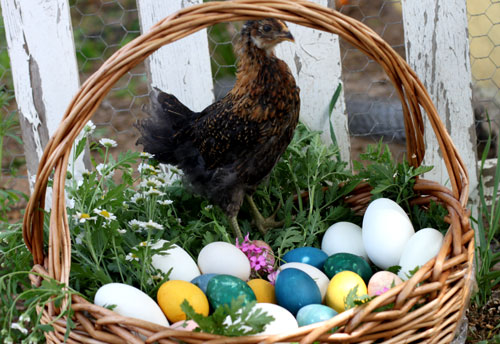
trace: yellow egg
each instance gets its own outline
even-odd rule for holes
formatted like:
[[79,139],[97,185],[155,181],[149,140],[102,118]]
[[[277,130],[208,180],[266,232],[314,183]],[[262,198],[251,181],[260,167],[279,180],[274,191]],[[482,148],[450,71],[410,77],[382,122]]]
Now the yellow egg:
[[166,316],[171,322],[175,322],[186,319],[186,315],[181,309],[181,305],[185,299],[187,300],[193,309],[198,313],[207,316],[209,312],[209,306],[208,299],[200,288],[189,282],[181,280],[171,280],[162,284],[157,293],[157,300],[160,307]]
[[265,280],[261,279],[253,279],[247,282],[247,283],[253,291],[256,297],[258,303],[271,303],[276,304],[275,288],[271,283]]
[[358,286],[356,295],[361,296],[367,294],[367,289],[366,285],[361,277],[357,274],[353,272],[349,271],[343,271],[336,274],[331,280],[328,286],[326,297],[326,304],[338,312],[343,312],[345,309],[345,300],[351,290],[357,286]]

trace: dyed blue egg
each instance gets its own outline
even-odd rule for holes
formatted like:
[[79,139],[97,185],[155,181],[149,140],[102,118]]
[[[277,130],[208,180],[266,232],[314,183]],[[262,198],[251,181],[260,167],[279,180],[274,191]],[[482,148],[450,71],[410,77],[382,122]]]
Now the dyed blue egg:
[[311,304],[301,308],[298,312],[296,316],[297,321],[300,326],[304,326],[323,321],[333,318],[334,316],[338,314],[335,310],[325,305],[319,304]]
[[292,250],[286,253],[283,257],[283,259],[286,263],[295,262],[303,263],[311,265],[321,270],[323,269],[324,262],[329,257],[325,252],[317,248],[311,247],[301,247]]
[[306,273],[300,270],[293,268],[288,268],[283,270],[278,274],[275,286],[275,293],[278,304],[288,310],[294,315],[296,315],[300,308],[310,304],[320,304],[322,300],[320,291],[314,280]]
[[195,284],[197,286],[206,294],[207,287],[209,282],[211,279],[212,278],[218,275],[219,274],[214,273],[211,273],[207,274],[203,274],[196,277],[192,280],[191,279],[191,283]]

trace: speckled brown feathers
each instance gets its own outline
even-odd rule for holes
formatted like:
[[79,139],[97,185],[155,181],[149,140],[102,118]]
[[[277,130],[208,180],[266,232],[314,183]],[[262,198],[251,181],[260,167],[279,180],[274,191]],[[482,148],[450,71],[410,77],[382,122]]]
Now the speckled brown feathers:
[[291,140],[298,121],[300,104],[299,90],[287,65],[281,60],[275,57],[273,47],[280,42],[293,39],[285,24],[275,19],[245,22],[236,50],[239,59],[237,77],[234,88],[221,100],[209,106],[200,113],[194,113],[178,101],[174,96],[160,92],[157,96],[157,109],[151,117],[137,125],[142,135],[138,142],[144,145],[144,150],[155,155],[160,162],[176,165],[181,169],[194,190],[222,208],[228,216],[235,216],[240,208],[245,193],[251,195],[259,184],[271,171]]

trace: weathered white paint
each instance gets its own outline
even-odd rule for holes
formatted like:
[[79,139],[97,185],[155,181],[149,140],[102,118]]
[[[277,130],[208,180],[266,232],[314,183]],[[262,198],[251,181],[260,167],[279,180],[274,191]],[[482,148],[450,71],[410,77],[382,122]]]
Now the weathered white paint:
[[[425,85],[431,96],[443,121],[468,169],[470,180],[470,189],[472,193],[477,187],[476,153],[476,140],[472,102],[471,76],[469,56],[469,45],[467,33],[467,20],[466,3],[462,0],[439,1],[431,0],[414,1],[404,0],[402,2],[407,60]],[[429,121],[426,121],[425,131],[426,153],[424,161],[424,165],[433,165],[435,169],[425,176],[444,184],[449,180],[440,151],[438,151],[438,143]]]
[[[325,142],[331,142],[329,124],[330,117],[329,110],[330,101],[341,80],[342,68],[338,36],[318,30],[311,29],[291,23],[287,23],[295,39],[295,43],[286,42],[279,45],[276,50],[276,54],[287,62],[294,75],[301,90],[301,107],[300,120],[310,128],[316,130],[323,131],[322,137]],[[332,113],[331,118],[336,138],[339,145],[341,156],[344,161],[350,161],[350,142],[343,90]],[[313,2],[326,6],[330,4],[328,0],[314,0]]]
[[[194,111],[200,111],[213,102],[213,87],[207,33],[205,29],[159,49],[148,58],[148,64],[151,86],[173,94],[183,103]],[[152,26],[165,17],[183,8],[204,2],[201,0],[137,0],[142,33],[148,31]]]
[[[79,87],[79,81],[71,23],[67,0],[48,1],[42,0],[1,0],[2,9],[10,58],[16,98],[22,127],[29,178],[36,173],[39,159],[49,138],[56,130],[68,104]],[[83,170],[83,163],[80,159],[75,166],[76,170]]]

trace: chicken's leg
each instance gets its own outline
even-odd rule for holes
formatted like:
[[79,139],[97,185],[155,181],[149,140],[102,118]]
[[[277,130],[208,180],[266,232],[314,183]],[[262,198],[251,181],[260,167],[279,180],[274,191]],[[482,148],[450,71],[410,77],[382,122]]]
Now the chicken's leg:
[[235,237],[241,241],[243,238],[242,234],[237,221],[237,216],[228,216],[228,219],[229,225],[233,231],[235,235]]
[[270,229],[280,227],[284,225],[284,221],[275,221],[276,214],[280,207],[278,207],[272,215],[268,218],[264,218],[258,209],[254,201],[253,200],[252,196],[246,195],[246,198],[250,206],[250,209],[252,213],[253,218],[258,229],[263,235]]

